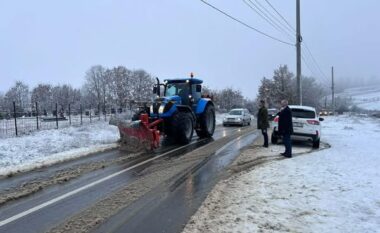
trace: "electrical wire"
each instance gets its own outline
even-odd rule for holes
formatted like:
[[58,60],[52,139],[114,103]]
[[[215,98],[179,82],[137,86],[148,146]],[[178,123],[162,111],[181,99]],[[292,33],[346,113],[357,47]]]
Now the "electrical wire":
[[[311,58],[312,62],[313,65],[314,63],[314,67],[316,67],[319,73],[323,75],[321,76],[328,82],[329,79],[325,73],[321,69],[319,64],[312,53],[307,44],[304,40],[302,44],[303,46],[304,44],[307,52],[308,52]],[[269,1],[270,0],[265,0],[272,9],[278,14],[291,29],[295,32],[297,31],[289,24],[289,23],[286,19]],[[259,4],[261,4],[257,1],[259,0],[254,0]],[[305,61],[306,60],[303,56],[303,60]],[[305,62],[305,63],[307,66],[309,65]],[[310,71],[310,67],[308,67],[309,69]]]
[[257,0],[254,1],[263,9],[274,19],[293,35],[294,33],[295,35],[295,31],[293,29],[289,29],[288,25],[286,24],[284,24],[284,22],[276,17],[271,11],[266,8],[268,7],[266,7]]
[[312,59],[316,65],[316,66],[321,74],[327,79],[328,79],[327,75],[323,72],[318,63],[313,55],[311,51],[307,45],[305,41],[303,44],[304,44],[306,49],[310,55]]
[[276,15],[279,15],[290,28],[291,29],[296,33],[296,31],[292,25],[285,19],[286,18],[282,16],[279,12],[280,11],[277,11],[275,7],[267,0],[265,0],[270,7],[278,14]]
[[[320,77],[314,73],[314,72],[310,67],[308,63],[303,55],[301,55],[301,57],[304,63],[308,69],[312,74],[313,75],[317,78],[318,77]],[[332,88],[327,84],[325,83],[327,82],[319,82],[328,89]],[[327,83],[329,83],[328,81]]]
[[294,46],[294,44],[287,42],[272,36],[257,29],[232,16],[216,7],[209,3],[204,0],[200,0],[200,1],[217,11],[231,19],[241,24],[250,29],[255,31],[260,34],[261,34],[271,39],[282,43],[285,44],[292,46]]
[[[296,39],[295,38],[295,36],[293,33],[291,34],[282,27],[279,25],[267,14],[257,5],[252,1],[250,0],[248,0],[249,2],[248,4],[247,0],[246,0],[242,0],[247,6],[262,18],[276,29],[280,32],[285,34],[287,36],[292,40]],[[260,2],[259,4],[261,5]],[[253,8],[252,6],[253,4]]]

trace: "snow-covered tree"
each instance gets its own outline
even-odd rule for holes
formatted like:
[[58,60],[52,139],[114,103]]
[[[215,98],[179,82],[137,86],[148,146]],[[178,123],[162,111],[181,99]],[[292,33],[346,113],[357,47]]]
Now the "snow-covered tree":
[[243,107],[244,103],[244,99],[242,94],[240,90],[236,90],[230,87],[223,89],[219,92],[217,94],[215,100],[216,104],[218,105],[220,109],[223,109],[228,111],[233,108],[238,108]]
[[16,104],[16,110],[17,112],[21,112],[28,111],[30,106],[29,95],[29,86],[20,81],[17,81],[14,86],[10,88],[11,89],[7,91],[5,95],[5,103],[8,109],[12,110],[13,112],[13,100]]
[[92,98],[95,98],[95,101],[90,101],[92,102],[89,104],[94,104],[96,105],[92,107],[103,106],[107,105],[106,104],[106,100],[108,91],[108,82],[106,73],[106,69],[102,66],[101,65],[97,65],[92,67],[86,72],[84,88],[86,89],[86,94]]
[[132,72],[132,96],[135,101],[140,102],[145,102],[150,100],[152,95],[152,89],[154,82],[154,81],[150,74],[148,74],[145,70],[139,69],[141,70],[136,70]]
[[111,69],[112,70],[107,70],[108,84],[109,94],[108,92],[109,99],[111,104],[123,108],[127,107],[129,103],[132,99],[132,93],[131,95],[132,89],[132,71],[129,70],[123,66],[119,66]]
[[[293,73],[291,73],[286,65],[280,67],[274,71],[273,79],[268,79],[264,77],[261,81],[258,93],[257,100],[265,100],[269,107],[280,107],[281,100],[286,99],[288,100],[290,104],[295,104],[297,101],[297,92],[296,94],[297,83]],[[321,85],[317,83],[313,77],[302,77],[301,81],[302,89],[302,93],[303,105],[311,106],[319,108],[322,99],[325,94],[325,91]]]
[[37,101],[40,113],[42,114],[53,111],[52,110],[52,86],[49,84],[38,84],[38,86],[32,89],[31,96],[31,103],[33,107]]

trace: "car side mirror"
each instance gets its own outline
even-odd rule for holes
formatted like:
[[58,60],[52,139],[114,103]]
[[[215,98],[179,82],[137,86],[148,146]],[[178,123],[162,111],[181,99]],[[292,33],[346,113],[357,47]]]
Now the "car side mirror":
[[320,116],[319,121],[324,121],[324,118],[321,118]]
[[153,89],[153,94],[156,94],[157,92],[157,86],[154,86]]
[[201,92],[202,88],[203,87],[199,84],[197,84],[196,87],[196,92]]

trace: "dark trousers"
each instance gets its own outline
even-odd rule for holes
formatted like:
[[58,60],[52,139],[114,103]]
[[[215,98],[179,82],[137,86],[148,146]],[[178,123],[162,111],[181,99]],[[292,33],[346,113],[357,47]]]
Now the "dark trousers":
[[291,135],[289,134],[283,134],[283,142],[285,146],[285,155],[290,156],[292,155],[292,148]]
[[268,138],[267,129],[261,129],[263,137],[264,137],[264,146],[266,146],[267,148],[268,144]]

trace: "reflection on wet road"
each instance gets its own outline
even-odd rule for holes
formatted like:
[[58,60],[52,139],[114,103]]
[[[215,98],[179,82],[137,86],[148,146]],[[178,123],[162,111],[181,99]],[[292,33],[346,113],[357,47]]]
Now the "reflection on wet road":
[[153,190],[131,206],[120,213],[99,228],[96,232],[180,232],[183,228],[187,221],[195,212],[210,191],[217,182],[224,170],[239,154],[240,149],[250,144],[257,138],[257,134],[249,134],[245,136],[241,136],[222,147],[206,160],[204,165],[197,170],[187,176],[179,182],[163,191]]

